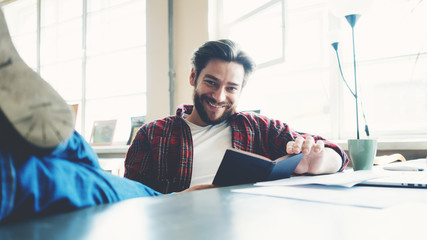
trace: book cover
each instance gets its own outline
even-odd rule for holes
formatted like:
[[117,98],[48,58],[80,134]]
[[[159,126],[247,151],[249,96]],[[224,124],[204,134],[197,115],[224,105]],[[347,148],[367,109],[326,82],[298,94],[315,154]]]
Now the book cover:
[[291,156],[284,156],[275,160],[271,160],[260,155],[235,149],[227,149],[213,181],[213,185],[226,186],[253,183],[281,179],[290,177],[301,160],[304,154],[299,154]]

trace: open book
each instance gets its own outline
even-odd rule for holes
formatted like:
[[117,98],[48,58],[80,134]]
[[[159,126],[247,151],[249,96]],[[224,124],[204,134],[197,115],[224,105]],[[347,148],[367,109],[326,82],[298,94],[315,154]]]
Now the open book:
[[406,161],[405,157],[402,154],[396,153],[395,154],[379,156],[376,156],[373,163],[375,165],[379,165],[388,164],[393,162],[397,162],[401,161],[402,162]]
[[279,158],[275,160],[271,160],[263,156],[256,154],[235,149],[227,149],[213,181],[213,185],[226,186],[251,183],[281,179],[290,177],[301,160],[304,154],[299,154],[291,156],[287,155]]

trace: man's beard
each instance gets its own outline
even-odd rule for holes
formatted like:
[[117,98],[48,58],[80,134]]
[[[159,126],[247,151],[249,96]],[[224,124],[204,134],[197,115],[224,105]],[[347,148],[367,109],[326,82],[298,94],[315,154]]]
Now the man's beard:
[[[234,113],[235,108],[230,105],[232,104],[227,103],[223,103],[219,104],[213,99],[206,96],[201,96],[196,92],[194,92],[193,100],[194,102],[195,107],[202,121],[209,125],[215,125],[220,123],[226,120],[230,116]],[[214,120],[209,119],[208,115],[204,108],[202,102],[204,101],[209,102],[216,105],[226,105],[225,110],[222,116],[218,119]]]

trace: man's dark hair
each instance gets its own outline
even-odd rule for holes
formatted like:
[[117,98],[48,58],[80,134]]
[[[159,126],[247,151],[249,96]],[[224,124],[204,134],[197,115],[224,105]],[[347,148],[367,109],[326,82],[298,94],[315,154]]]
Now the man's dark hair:
[[216,59],[222,60],[228,62],[235,62],[243,65],[245,74],[242,85],[243,88],[245,86],[249,76],[255,68],[255,64],[251,58],[242,50],[240,48],[237,44],[230,40],[226,39],[214,41],[208,41],[195,51],[191,60],[192,66],[194,69],[196,82],[201,72],[211,60]]

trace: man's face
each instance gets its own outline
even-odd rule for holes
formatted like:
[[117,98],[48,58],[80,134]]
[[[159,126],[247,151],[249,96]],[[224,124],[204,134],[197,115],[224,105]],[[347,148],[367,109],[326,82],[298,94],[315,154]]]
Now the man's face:
[[194,94],[193,98],[196,112],[199,115],[201,122],[196,124],[203,126],[217,124],[225,120],[231,115],[235,113],[238,101],[240,96],[244,74],[244,68],[240,63],[220,61],[215,59],[210,61],[200,74],[196,82],[194,71],[193,71],[189,81],[194,87]]

